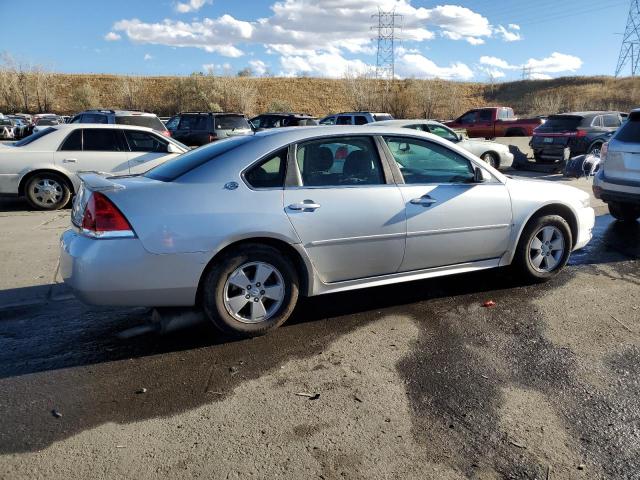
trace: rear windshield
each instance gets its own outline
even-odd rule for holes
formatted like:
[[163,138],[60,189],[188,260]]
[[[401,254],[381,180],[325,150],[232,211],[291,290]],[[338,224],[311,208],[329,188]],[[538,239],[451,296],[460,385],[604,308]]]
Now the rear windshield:
[[215,129],[231,130],[232,129],[249,129],[250,125],[245,117],[237,115],[231,116],[215,116],[214,119],[215,125]]
[[55,131],[56,130],[50,127],[32,134],[23,139],[19,141],[14,143],[13,146],[19,147],[27,145],[38,139]]
[[132,115],[130,116],[115,116],[115,123],[117,124],[130,125],[151,128],[160,131],[166,130],[165,126],[156,116],[140,115]]
[[615,140],[623,142],[632,143],[636,143],[640,142],[640,112],[633,112],[629,117],[628,121],[625,123],[623,125],[615,136]]
[[394,118],[389,114],[375,114],[373,115],[374,121],[380,121],[393,120]]
[[227,152],[236,148],[253,139],[253,136],[237,136],[232,138],[221,140],[190,151],[160,165],[147,172],[145,176],[152,179],[168,182],[172,181],[215,158]]
[[60,122],[56,119],[43,118],[39,120],[38,119],[37,124],[39,126],[45,126],[58,125]]
[[538,128],[541,130],[551,132],[565,132],[575,130],[577,129],[584,117],[572,116],[550,116],[546,122]]

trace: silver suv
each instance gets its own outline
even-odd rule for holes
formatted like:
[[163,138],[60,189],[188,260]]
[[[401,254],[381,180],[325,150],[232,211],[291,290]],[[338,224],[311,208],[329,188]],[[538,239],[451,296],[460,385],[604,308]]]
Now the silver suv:
[[328,116],[319,121],[319,125],[363,125],[379,121],[393,120],[393,118],[390,114],[386,113],[360,112],[344,112]]
[[621,221],[634,221],[640,218],[640,108],[632,111],[627,122],[619,129],[608,143],[603,145],[601,152],[601,168],[594,180],[593,189],[595,196],[607,203],[612,216]]
[[102,109],[88,110],[78,113],[68,123],[86,123],[109,124],[117,124],[151,128],[165,136],[171,137],[169,130],[155,114],[141,111],[118,110]]

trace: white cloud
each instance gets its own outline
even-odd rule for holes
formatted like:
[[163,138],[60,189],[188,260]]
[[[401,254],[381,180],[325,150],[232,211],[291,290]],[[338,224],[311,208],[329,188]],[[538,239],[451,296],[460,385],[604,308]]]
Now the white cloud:
[[304,74],[337,78],[344,76],[348,72],[354,72],[357,74],[368,72],[372,67],[360,60],[348,60],[338,53],[314,53],[310,54],[302,55],[285,55],[281,57],[280,62],[283,76],[294,76]]
[[110,32],[108,32],[104,37],[105,40],[108,41],[116,41],[121,39],[121,35],[118,34],[112,31]]
[[494,29],[495,33],[505,41],[508,42],[520,41],[523,38],[519,32],[520,29],[518,25],[510,24],[508,28],[503,27],[505,26],[500,25]]
[[506,73],[503,71],[495,68],[487,67],[480,67],[480,71],[484,73],[491,79],[498,79],[506,77]]
[[186,2],[178,2],[175,6],[176,11],[180,13],[187,13],[197,11],[202,8],[206,4],[211,4],[213,0],[190,0]]
[[442,34],[447,38],[454,40],[464,40],[473,45],[478,45],[485,42],[481,37],[490,37],[492,33],[491,27],[488,19],[477,13],[465,7],[453,5],[442,5],[429,10],[428,20],[442,29]]
[[250,62],[249,60],[249,65],[253,71],[256,76],[263,76],[268,70],[266,63],[260,60],[251,60]]
[[528,68],[535,72],[542,73],[551,73],[574,72],[580,69],[583,63],[580,58],[572,55],[564,54],[557,52],[553,52],[550,56],[542,59],[529,59],[525,65]]
[[147,53],[145,53],[144,58],[143,56],[144,61],[148,61],[153,59],[154,57],[151,55]]
[[520,67],[510,65],[507,61],[496,57],[490,56],[481,56],[480,59],[480,63],[491,67],[496,67],[502,69],[509,69],[518,68]]
[[443,67],[439,66],[429,59],[419,54],[406,54],[397,61],[397,70],[399,74],[405,77],[430,78],[439,78],[457,80],[470,80],[474,76],[473,72],[466,64],[459,62],[452,63],[447,67]]
[[547,74],[534,72],[530,74],[529,78],[535,80],[548,80],[553,78],[552,76]]

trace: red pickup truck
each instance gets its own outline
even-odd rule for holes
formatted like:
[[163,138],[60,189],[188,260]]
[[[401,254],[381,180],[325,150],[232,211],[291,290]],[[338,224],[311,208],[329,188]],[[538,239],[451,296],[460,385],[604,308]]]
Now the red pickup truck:
[[541,118],[519,119],[514,116],[513,109],[508,107],[489,107],[470,110],[455,120],[446,123],[450,128],[461,129],[466,129],[468,137],[477,137],[492,138],[499,137],[532,136],[534,130],[545,121]]

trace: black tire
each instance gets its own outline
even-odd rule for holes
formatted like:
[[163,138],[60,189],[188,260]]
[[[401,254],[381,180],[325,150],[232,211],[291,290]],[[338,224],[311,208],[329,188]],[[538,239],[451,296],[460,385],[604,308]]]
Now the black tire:
[[[245,244],[224,254],[209,270],[205,275],[202,288],[202,305],[206,315],[217,329],[227,334],[239,337],[249,337],[262,335],[280,326],[289,318],[295,307],[299,293],[299,280],[297,271],[291,261],[277,249],[269,246],[258,244]],[[239,268],[254,262],[262,262],[276,268],[284,283],[284,297],[280,305],[268,319],[254,323],[246,323],[236,318],[225,305],[225,287],[230,276]],[[247,301],[248,308],[252,309],[251,301]]]
[[[25,194],[27,201],[31,207],[37,210],[57,210],[63,208],[68,204],[72,194],[71,188],[67,179],[60,175],[47,172],[42,172],[34,175],[27,180],[25,187]],[[53,193],[44,195],[42,190],[49,187]],[[55,198],[51,197],[55,194]]]
[[634,222],[640,218],[640,206],[629,204],[617,202],[609,202],[608,205],[610,214],[616,219],[623,222]]
[[491,152],[485,152],[480,158],[492,167],[496,169],[499,169],[500,164],[499,159],[496,154],[495,154]]
[[603,145],[603,143],[599,142],[597,142],[595,143],[589,147],[587,154],[597,154],[597,156],[600,156],[600,151]]
[[[521,235],[512,264],[517,274],[527,281],[540,282],[546,281],[556,276],[566,264],[568,260],[573,246],[573,242],[571,230],[566,220],[562,217],[558,215],[545,215],[532,218],[525,227]],[[553,227],[563,235],[563,251],[556,265],[549,271],[541,271],[534,266],[531,259],[531,244],[535,236],[543,228],[549,226]]]

